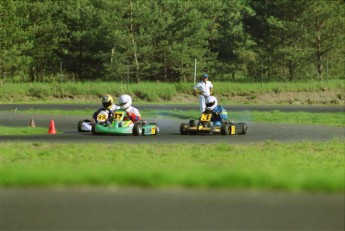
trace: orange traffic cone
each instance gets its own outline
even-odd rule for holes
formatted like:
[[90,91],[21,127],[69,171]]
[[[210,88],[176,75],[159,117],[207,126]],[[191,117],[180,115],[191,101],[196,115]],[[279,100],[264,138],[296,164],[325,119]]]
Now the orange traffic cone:
[[56,134],[56,132],[54,120],[51,120],[50,123],[49,129],[48,133],[51,134]]
[[30,125],[29,123],[30,127],[36,127],[33,117],[30,121]]

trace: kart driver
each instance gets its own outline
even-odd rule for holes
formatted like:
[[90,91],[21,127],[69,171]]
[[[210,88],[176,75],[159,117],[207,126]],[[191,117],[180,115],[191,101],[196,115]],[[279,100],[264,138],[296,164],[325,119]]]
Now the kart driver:
[[206,108],[205,112],[212,113],[211,123],[212,122],[213,122],[213,126],[221,126],[222,120],[224,119],[228,119],[228,115],[226,109],[221,106],[218,106],[218,102],[215,96],[208,96],[205,100],[205,108]]
[[121,107],[115,105],[113,99],[111,95],[103,95],[101,99],[102,103],[102,107],[97,110],[93,115],[93,118],[96,122],[97,120],[97,115],[98,115],[100,111],[102,111],[106,110],[108,113],[109,122],[113,117],[113,112]]
[[213,84],[208,79],[208,74],[203,74],[201,78],[203,79],[193,87],[193,90],[194,94],[197,94],[199,99],[200,113],[203,113],[205,110],[205,99],[212,94],[213,88]]
[[126,115],[124,118],[124,120],[130,120],[133,122],[135,122],[141,119],[141,117],[140,113],[138,109],[132,106],[132,99],[129,95],[125,94],[123,95],[121,95],[118,100],[119,108],[117,109],[121,109],[125,111],[126,111]]

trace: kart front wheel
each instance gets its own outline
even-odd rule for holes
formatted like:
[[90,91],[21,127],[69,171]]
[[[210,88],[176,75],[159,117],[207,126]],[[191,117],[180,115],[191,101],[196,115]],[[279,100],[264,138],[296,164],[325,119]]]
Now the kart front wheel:
[[222,123],[221,126],[221,134],[224,135],[229,135],[230,131],[230,127],[229,124],[225,123]]
[[83,121],[79,121],[78,124],[78,132],[82,132],[81,125],[82,127]]
[[136,136],[141,136],[142,134],[142,124],[140,123],[135,123],[133,129],[133,135]]
[[188,124],[186,123],[181,123],[180,128],[180,133],[181,135],[185,135],[188,134],[187,130],[188,128]]
[[96,131],[95,126],[96,128],[96,123],[92,123],[92,126],[91,131],[92,135],[98,135],[98,133]]

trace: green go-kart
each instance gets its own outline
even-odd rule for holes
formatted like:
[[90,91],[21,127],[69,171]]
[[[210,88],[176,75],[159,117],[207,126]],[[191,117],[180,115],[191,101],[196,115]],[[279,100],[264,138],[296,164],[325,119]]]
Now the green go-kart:
[[159,132],[159,126],[155,123],[148,123],[144,120],[140,120],[134,123],[130,120],[124,120],[126,112],[122,110],[115,110],[113,118],[108,119],[108,113],[105,111],[100,111],[97,117],[97,123],[92,123],[91,131],[93,135],[100,135],[104,134],[111,135],[132,135],[136,136],[147,135],[157,135]]

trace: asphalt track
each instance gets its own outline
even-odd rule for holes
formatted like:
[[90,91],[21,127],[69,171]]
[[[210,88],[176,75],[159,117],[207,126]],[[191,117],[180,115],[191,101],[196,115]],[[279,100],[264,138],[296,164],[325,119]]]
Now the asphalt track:
[[[0,142],[10,141],[51,142],[113,142],[142,143],[170,143],[175,142],[198,143],[239,143],[262,142],[269,140],[285,142],[292,141],[318,141],[327,140],[336,137],[344,137],[344,128],[331,126],[323,126],[307,125],[303,123],[296,125],[265,123],[252,123],[250,116],[250,110],[263,111],[278,110],[287,112],[296,111],[319,112],[345,112],[344,106],[334,106],[330,107],[324,106],[230,106],[226,107],[230,113],[233,111],[242,111],[241,122],[245,122],[249,125],[248,135],[224,136],[211,136],[207,135],[189,136],[181,136],[179,133],[179,127],[182,122],[188,122],[190,118],[186,117],[177,119],[161,119],[158,114],[156,118],[146,120],[149,122],[154,122],[158,124],[160,128],[160,133],[156,136],[143,136],[139,137],[129,136],[94,136],[89,133],[77,133],[77,121],[84,119],[89,119],[97,105],[44,105],[26,104],[22,105],[18,104],[12,105],[2,104],[0,107],[0,125],[7,126],[28,126],[32,118],[35,122],[36,126],[49,128],[50,121],[53,120],[58,134],[54,135],[46,134],[41,135],[19,136],[13,135],[0,137]],[[29,109],[42,109],[46,110],[53,109],[69,110],[86,109],[90,109],[90,116],[41,115],[21,114],[20,111]],[[143,108],[171,110],[171,114],[175,110],[198,110],[197,107],[190,105],[158,105],[142,106],[138,105],[139,109]]]
[[[0,230],[321,230],[328,230],[333,231],[344,230],[344,194],[267,192],[267,191],[202,190],[170,189],[159,190],[145,189],[88,188],[0,188]],[[313,112],[344,112],[344,107],[277,107],[273,106],[261,107],[230,107],[232,111],[238,110],[243,112],[243,121],[249,123],[248,135],[224,136],[180,136],[179,131],[179,123],[188,121],[188,118],[183,118],[168,120],[157,118],[150,122],[157,122],[161,130],[160,134],[156,136],[129,137],[113,136],[93,136],[88,133],[77,133],[77,120],[87,118],[78,116],[50,115],[31,115],[19,113],[26,107],[36,109],[70,109],[68,105],[0,105],[0,125],[7,126],[28,126],[30,120],[34,119],[36,126],[48,128],[50,120],[54,120],[56,128],[60,133],[54,135],[48,134],[29,136],[0,136],[0,142],[16,141],[21,142],[73,142],[83,144],[89,142],[126,142],[130,144],[141,143],[150,143],[158,145],[162,143],[184,142],[189,143],[218,143],[241,144],[263,142],[269,140],[282,142],[311,141],[319,141],[328,140],[336,137],[341,139],[345,137],[344,128],[338,127],[302,124],[295,125],[264,123],[253,123],[250,119],[250,110],[308,111]],[[175,110],[177,106],[156,105],[152,107]],[[97,105],[86,106],[93,112]],[[181,106],[180,110],[188,110],[191,106]]]

